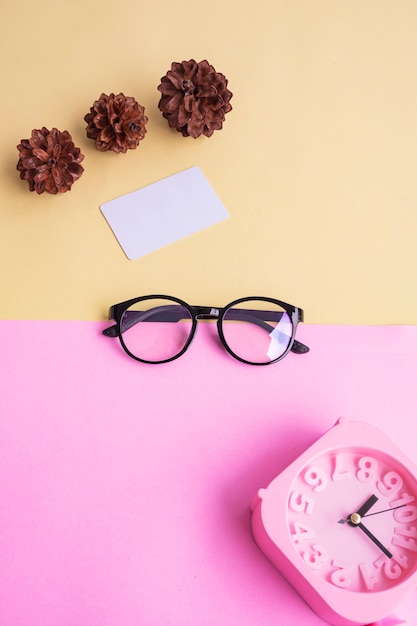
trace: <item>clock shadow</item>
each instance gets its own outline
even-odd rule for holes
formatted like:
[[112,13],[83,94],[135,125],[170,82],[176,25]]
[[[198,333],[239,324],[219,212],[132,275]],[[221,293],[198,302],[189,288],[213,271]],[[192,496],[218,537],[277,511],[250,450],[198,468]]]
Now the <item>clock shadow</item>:
[[278,416],[275,426],[267,432],[263,432],[256,442],[252,445],[250,454],[246,453],[242,459],[241,470],[233,475],[232,480],[226,484],[222,497],[222,509],[227,517],[231,531],[239,536],[242,542],[247,544],[248,540],[255,545],[252,534],[251,525],[251,506],[259,490],[268,486],[270,482],[298,457],[323,434],[323,429],[318,430],[311,427],[304,416],[286,414],[285,420],[280,421]]
[[[297,415],[290,416],[286,414],[285,419],[275,418],[273,423],[266,427],[256,440],[246,448],[238,470],[227,475],[227,479],[223,483],[224,489],[217,495],[216,514],[221,520],[221,532],[216,537],[216,548],[220,543],[223,554],[223,575],[229,580],[238,580],[241,589],[245,589],[268,611],[285,621],[288,617],[288,624],[293,623],[291,615],[296,614],[302,623],[304,618],[309,619],[311,624],[316,624],[314,615],[304,601],[295,591],[285,578],[265,556],[254,540],[251,524],[251,506],[259,490],[265,487],[321,435],[323,431],[316,431],[304,418]],[[323,623],[317,617],[317,624]],[[283,614],[288,610],[289,615]]]

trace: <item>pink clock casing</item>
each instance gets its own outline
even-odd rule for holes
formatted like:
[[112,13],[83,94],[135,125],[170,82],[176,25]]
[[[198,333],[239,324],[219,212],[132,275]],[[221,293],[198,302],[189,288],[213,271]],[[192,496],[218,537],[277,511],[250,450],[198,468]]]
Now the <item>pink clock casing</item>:
[[[417,518],[417,507],[409,503],[417,501],[417,468],[387,436],[370,424],[341,418],[336,424],[271,482],[267,488],[260,489],[252,505],[252,527],[254,538],[263,552],[321,618],[335,626],[351,626],[368,624],[386,617],[407,593],[417,586],[417,528],[408,525]],[[330,500],[343,486],[346,503],[342,513],[340,498],[335,498],[334,512],[328,505],[324,517],[315,522],[322,537],[335,536],[334,542],[347,543],[353,541],[353,552],[374,550],[375,554],[370,565],[376,577],[385,567],[388,575],[381,589],[370,574],[367,585],[363,584],[363,572],[369,571],[369,565],[360,563],[357,585],[350,588],[341,575],[340,565],[336,558],[327,558],[333,573],[321,572],[320,558],[327,549],[316,545],[309,536],[310,528],[304,525],[304,518],[310,524],[309,517],[301,515],[301,522],[290,521],[296,519],[289,505],[290,495],[297,499],[297,510],[305,509],[321,497],[315,490],[323,491],[316,474],[320,474],[320,458],[328,458],[333,465],[335,458],[355,458],[371,466],[372,462],[385,468],[385,475],[374,483],[357,479],[354,471],[350,472],[351,478],[346,481],[339,467],[340,480],[336,485],[334,475],[329,478]],[[393,563],[357,528],[352,528],[340,517],[354,512],[378,486],[386,496],[391,489],[396,492],[397,502],[400,502],[399,472],[405,477],[407,488],[411,495],[403,494],[403,509],[374,512],[375,505],[368,515],[377,515],[373,519],[383,526],[396,515],[402,523],[388,531],[394,533],[398,531],[409,536],[400,538],[406,549],[388,546],[397,555],[396,559],[405,567],[404,572],[397,563]],[[311,498],[294,491],[302,483],[304,476]],[[333,584],[334,576],[338,577],[337,584]],[[312,473],[312,465],[319,468]],[[292,525],[298,524],[296,533]],[[315,510],[320,510],[320,503]],[[303,552],[305,544],[307,552]]]

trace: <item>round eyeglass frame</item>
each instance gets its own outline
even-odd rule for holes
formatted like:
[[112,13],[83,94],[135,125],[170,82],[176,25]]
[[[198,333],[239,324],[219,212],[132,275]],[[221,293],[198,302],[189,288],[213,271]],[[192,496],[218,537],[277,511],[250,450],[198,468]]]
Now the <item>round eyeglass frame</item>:
[[[195,338],[199,319],[216,319],[218,335],[222,345],[231,356],[242,363],[258,366],[270,365],[283,359],[294,347],[294,341],[298,348],[293,350],[298,353],[303,353],[309,350],[306,346],[295,341],[295,336],[298,323],[303,320],[303,310],[295,306],[273,298],[262,296],[249,296],[237,299],[222,307],[191,306],[182,299],[172,296],[157,294],[137,297],[111,306],[109,310],[109,319],[115,320],[116,325],[104,330],[103,334],[113,337],[118,337],[124,351],[132,358],[140,362],[150,364],[161,364],[173,361],[182,356],[187,350]],[[141,358],[130,351],[123,339],[121,327],[124,312],[132,306],[137,303],[156,299],[162,299],[169,300],[181,306],[189,312],[192,323],[188,338],[180,351],[172,357],[156,361]],[[292,334],[287,347],[282,354],[274,359],[263,362],[254,362],[241,357],[232,350],[226,340],[223,330],[223,321],[226,314],[232,307],[250,301],[269,302],[284,309],[290,318],[292,326]]]

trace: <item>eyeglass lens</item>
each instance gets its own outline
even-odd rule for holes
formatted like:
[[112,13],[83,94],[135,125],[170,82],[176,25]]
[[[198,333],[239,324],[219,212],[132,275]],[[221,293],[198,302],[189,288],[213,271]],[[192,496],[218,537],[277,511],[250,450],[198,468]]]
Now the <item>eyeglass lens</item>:
[[266,364],[283,356],[290,344],[293,331],[292,319],[281,306],[271,301],[247,300],[227,309],[224,315],[222,328],[225,341],[233,353],[240,358],[253,364]]
[[[148,362],[160,362],[174,358],[184,350],[193,330],[193,318],[190,310],[181,304],[169,298],[148,298],[135,303],[125,310],[120,321],[121,338],[127,350],[135,357]],[[278,359],[288,350],[293,332],[292,320],[286,310],[274,302],[251,299],[234,305],[224,311],[221,326],[224,341],[233,355],[248,362],[256,364],[265,364]]]
[[130,306],[123,314],[121,320],[121,327],[122,339],[128,351],[136,357],[145,361],[156,362],[172,359],[184,349],[192,330],[192,316],[189,310],[175,301],[168,299],[153,298],[140,301]]

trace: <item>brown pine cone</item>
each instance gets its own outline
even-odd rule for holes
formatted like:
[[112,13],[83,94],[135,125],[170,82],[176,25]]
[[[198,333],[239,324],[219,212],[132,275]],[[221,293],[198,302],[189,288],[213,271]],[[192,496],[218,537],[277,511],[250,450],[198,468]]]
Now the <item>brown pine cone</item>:
[[60,131],[53,127],[51,131],[44,127],[32,130],[31,139],[22,139],[17,148],[19,152],[19,158],[16,169],[20,172],[20,179],[28,181],[29,191],[36,191],[39,195],[45,191],[54,194],[70,190],[73,183],[80,178],[84,170],[80,163],[85,157],[74,144],[68,131]]
[[163,115],[168,121],[170,127],[174,128],[184,136],[198,137],[202,134],[209,137],[213,134],[214,130],[220,130],[225,118],[225,114],[232,109],[230,102],[233,93],[227,89],[228,82],[224,75],[215,71],[214,67],[205,60],[198,63],[192,59],[181,63],[176,62],[171,63],[171,70],[161,79],[161,83],[157,88],[162,94],[158,106]]
[[127,149],[136,149],[145,135],[148,119],[144,112],[144,108],[132,97],[127,97],[122,93],[116,96],[112,93],[108,95],[102,93],[99,99],[95,101],[84,119],[87,123],[87,137],[95,140],[96,148],[101,151],[112,150],[117,153],[126,153]]

